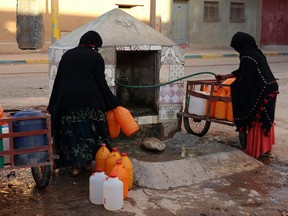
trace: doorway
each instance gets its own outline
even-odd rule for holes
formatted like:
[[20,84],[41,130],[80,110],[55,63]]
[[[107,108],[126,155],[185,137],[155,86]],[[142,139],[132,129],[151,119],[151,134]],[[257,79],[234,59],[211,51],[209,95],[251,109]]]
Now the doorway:
[[288,30],[287,26],[288,16],[287,12],[288,8],[288,1],[286,0],[264,0],[263,2],[262,15],[262,22],[261,45],[287,45],[288,43],[288,36],[287,38]]
[[187,1],[174,1],[173,5],[172,20],[172,40],[177,44],[188,44],[188,6]]

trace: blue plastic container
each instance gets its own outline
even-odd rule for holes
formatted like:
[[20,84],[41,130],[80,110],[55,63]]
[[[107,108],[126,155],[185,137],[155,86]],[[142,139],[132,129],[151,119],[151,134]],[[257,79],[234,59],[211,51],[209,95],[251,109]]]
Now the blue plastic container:
[[[35,136],[30,136],[18,137],[14,138],[14,149],[23,149],[31,147],[48,146],[47,135],[33,135]],[[14,162],[16,166],[38,163],[46,162],[48,159],[48,154],[47,150],[42,152],[36,152],[24,154],[14,155]],[[13,132],[24,132],[37,130],[46,129],[47,128],[45,119],[38,119],[34,120],[13,121]],[[43,116],[44,115],[41,111],[31,110],[24,110],[26,111],[20,111],[11,117],[16,117]]]

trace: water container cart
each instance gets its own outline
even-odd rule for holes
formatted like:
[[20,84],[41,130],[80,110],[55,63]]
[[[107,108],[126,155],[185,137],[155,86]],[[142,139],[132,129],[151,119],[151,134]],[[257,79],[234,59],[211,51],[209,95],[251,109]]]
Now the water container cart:
[[[51,118],[49,114],[45,114],[41,116],[14,117],[0,119],[0,124],[7,122],[9,128],[9,132],[0,134],[0,139],[9,139],[9,143],[10,147],[9,150],[0,151],[0,156],[10,156],[10,163],[4,165],[0,170],[10,170],[24,168],[31,168],[32,175],[34,180],[36,184],[39,188],[43,188],[49,185],[50,181],[52,177],[53,167],[53,160],[58,158],[57,155],[53,155],[51,139]],[[47,139],[47,145],[43,146],[31,147],[27,148],[15,149],[14,146],[14,138],[21,137],[34,136],[36,135],[44,135]],[[14,156],[20,154],[43,152],[43,151],[48,152],[48,160],[40,163],[27,164],[19,165],[15,166]],[[16,132],[13,131],[13,121],[30,121],[32,120],[43,120],[45,123],[45,128],[40,130],[35,130]]]
[[[223,87],[230,88],[229,85],[220,83],[215,80],[198,80],[194,81],[187,81],[186,92],[185,103],[184,108],[181,112],[177,113],[178,118],[180,123],[183,117],[183,124],[185,129],[187,133],[202,137],[207,133],[210,127],[211,122],[222,124],[230,126],[234,126],[234,123],[226,120],[223,120],[210,117],[212,102],[218,101],[222,101],[226,103],[231,102],[231,97],[213,96],[214,89],[216,88]],[[189,104],[189,100],[190,96],[202,98],[207,100],[207,107],[206,115],[202,115],[190,114],[188,111]],[[203,91],[205,86],[209,88],[210,94],[207,95],[199,93],[199,91]]]

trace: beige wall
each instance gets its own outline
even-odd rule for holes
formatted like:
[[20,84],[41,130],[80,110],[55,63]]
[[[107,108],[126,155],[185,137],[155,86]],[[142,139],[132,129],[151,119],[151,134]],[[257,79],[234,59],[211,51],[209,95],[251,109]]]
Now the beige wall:
[[[208,48],[212,47],[225,48],[229,47],[231,39],[234,34],[239,31],[243,31],[249,33],[255,37],[258,42],[260,37],[259,33],[260,25],[259,26],[260,10],[260,6],[261,0],[233,0],[235,1],[227,0],[223,0],[219,1],[219,22],[206,22],[203,20],[204,8],[204,0],[194,0],[189,2],[189,42],[190,46],[199,46]],[[245,22],[229,22],[230,10],[230,2],[239,2],[244,3],[245,7]]]
[[[172,26],[171,19],[173,4],[173,0],[83,0],[58,0],[59,4],[59,28],[61,36],[70,32],[103,14],[106,12],[118,7],[116,4],[137,4],[143,6],[137,6],[130,9],[122,9],[147,24],[150,24],[150,1],[156,1],[156,19],[154,19],[156,23],[155,28],[168,38],[172,38]],[[187,1],[189,14],[188,21],[188,40],[190,46],[211,47],[229,47],[229,42],[233,34],[237,31],[244,31],[252,34],[259,42],[261,35],[260,31],[261,17],[261,0],[236,0],[234,1],[245,2],[245,11],[246,21],[243,23],[229,23],[229,7],[231,0],[220,0],[220,22],[203,22],[203,0],[192,0]],[[0,0],[0,53],[42,52],[46,52],[52,41],[51,6],[51,0],[18,0],[18,2],[38,1],[41,6],[44,19],[45,43],[42,49],[35,51],[24,51],[19,49],[16,40],[16,10],[17,0],[4,0]]]
[[[61,36],[66,34],[85,24],[91,20],[96,18],[106,12],[119,7],[115,4],[131,4],[144,5],[142,6],[137,6],[130,9],[123,9],[128,13],[147,24],[150,22],[150,0],[105,0],[107,1],[99,0],[58,0],[59,4],[59,28]],[[51,9],[51,0],[37,0],[41,8],[44,21],[44,38],[45,42],[43,48],[39,50],[19,50],[16,39],[16,17],[17,13],[16,8],[17,4],[17,0],[1,0],[0,3],[0,17],[1,15],[0,24],[0,53],[46,52],[48,48],[51,44],[52,38]],[[164,30],[163,33],[168,36],[170,33],[170,21],[172,0],[156,0],[156,28],[161,29],[162,26]],[[18,0],[18,2],[25,2],[34,1],[36,0]]]

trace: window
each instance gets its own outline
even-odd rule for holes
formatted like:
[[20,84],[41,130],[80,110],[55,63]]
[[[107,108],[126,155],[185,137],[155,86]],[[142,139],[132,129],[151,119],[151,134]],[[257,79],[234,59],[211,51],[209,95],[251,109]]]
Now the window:
[[230,22],[245,22],[244,11],[244,3],[232,2],[231,1],[230,8]]
[[219,21],[219,2],[211,1],[204,1],[204,21],[213,22]]

